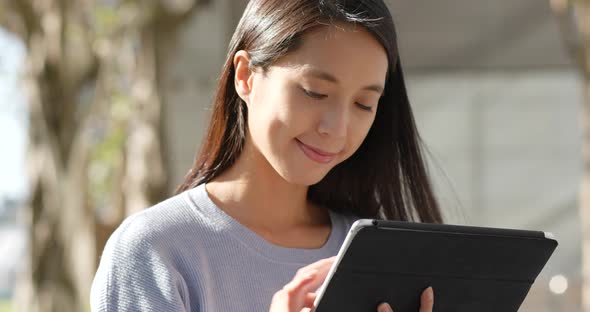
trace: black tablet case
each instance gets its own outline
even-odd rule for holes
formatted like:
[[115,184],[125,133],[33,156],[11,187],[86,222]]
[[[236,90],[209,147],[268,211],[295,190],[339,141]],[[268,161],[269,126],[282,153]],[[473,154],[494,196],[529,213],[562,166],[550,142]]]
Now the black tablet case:
[[351,311],[375,311],[379,303],[388,301],[396,312],[419,312],[419,298],[422,291],[429,286],[433,287],[435,295],[434,312],[508,312],[517,311],[524,300],[531,286],[557,246],[556,240],[546,238],[543,232],[448,225],[424,224],[390,221],[374,221],[372,226],[361,229],[353,240],[331,280],[315,312]]

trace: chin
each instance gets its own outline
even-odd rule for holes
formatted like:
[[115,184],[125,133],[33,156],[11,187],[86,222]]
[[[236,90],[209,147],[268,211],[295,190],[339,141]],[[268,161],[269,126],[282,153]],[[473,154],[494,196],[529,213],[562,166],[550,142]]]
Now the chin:
[[279,172],[283,179],[292,184],[310,186],[318,183],[327,175],[328,171],[316,172],[312,171],[308,171],[298,170],[300,171],[286,172]]

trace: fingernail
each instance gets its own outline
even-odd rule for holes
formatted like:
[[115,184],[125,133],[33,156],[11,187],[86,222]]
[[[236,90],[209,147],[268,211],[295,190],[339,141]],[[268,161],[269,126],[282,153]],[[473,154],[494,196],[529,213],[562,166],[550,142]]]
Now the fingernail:
[[434,301],[434,296],[433,289],[432,287],[428,287],[426,290],[426,300],[430,301]]
[[378,306],[378,312],[393,312],[393,311],[391,307],[388,303],[383,303]]

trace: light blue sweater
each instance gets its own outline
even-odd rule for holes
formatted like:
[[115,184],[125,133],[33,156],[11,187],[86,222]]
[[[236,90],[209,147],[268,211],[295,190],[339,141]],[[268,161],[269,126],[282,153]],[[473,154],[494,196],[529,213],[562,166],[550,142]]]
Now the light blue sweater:
[[268,311],[273,294],[290,281],[298,268],[321,259],[336,255],[347,233],[355,218],[330,212],[332,230],[327,242],[320,249],[299,249],[279,247],[268,242],[226,214],[212,202],[203,184],[127,218],[108,240],[92,285],[91,294],[91,308],[93,312],[120,311],[156,311],[161,312],[182,311],[203,312],[248,311],[257,312]]

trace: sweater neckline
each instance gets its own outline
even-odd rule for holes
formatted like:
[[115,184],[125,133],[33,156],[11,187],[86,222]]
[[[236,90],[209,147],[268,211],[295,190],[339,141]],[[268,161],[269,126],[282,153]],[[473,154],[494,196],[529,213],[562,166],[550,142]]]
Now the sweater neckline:
[[204,213],[204,217],[209,219],[211,226],[217,231],[221,231],[229,233],[246,247],[256,252],[265,258],[283,263],[303,264],[307,264],[329,256],[336,255],[346,234],[346,227],[341,217],[333,211],[329,210],[329,214],[331,223],[331,230],[327,241],[319,248],[312,249],[283,247],[270,242],[226,213],[213,202],[206,190],[204,182],[188,192],[192,202]]

